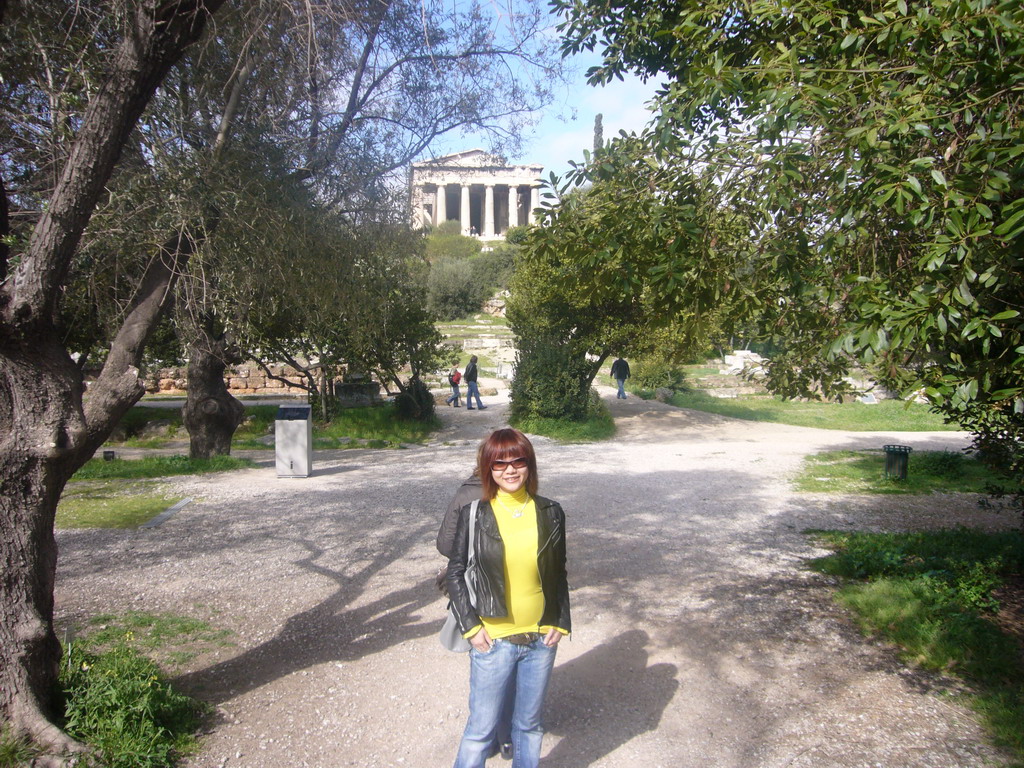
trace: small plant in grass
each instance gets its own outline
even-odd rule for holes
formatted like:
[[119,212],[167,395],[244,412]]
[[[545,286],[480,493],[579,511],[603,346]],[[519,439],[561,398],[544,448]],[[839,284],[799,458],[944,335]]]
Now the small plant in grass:
[[64,700],[64,728],[69,734],[92,747],[105,768],[162,768],[173,765],[178,758],[195,750],[197,743],[194,735],[204,708],[202,704],[174,690],[163,677],[155,663],[140,655],[125,643],[120,643],[100,654],[91,653],[74,642],[67,650],[61,667],[60,682]]
[[32,759],[40,755],[39,750],[25,740],[14,736],[6,725],[0,724],[0,768],[22,768],[31,764]]
[[1024,531],[989,533],[962,528],[951,530],[908,533],[810,532],[835,553],[812,561],[811,568],[848,580],[836,597],[856,614],[865,632],[883,636],[900,646],[902,658],[925,667],[957,675],[972,684],[966,699],[988,726],[995,742],[1014,751],[1019,765],[1024,764],[1024,655],[1019,641],[1003,633],[991,619],[999,604],[993,594],[1010,576],[1024,574]]

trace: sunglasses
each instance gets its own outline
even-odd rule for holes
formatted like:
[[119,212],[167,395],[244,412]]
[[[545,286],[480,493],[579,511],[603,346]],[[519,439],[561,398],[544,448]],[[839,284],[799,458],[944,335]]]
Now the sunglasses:
[[502,472],[510,466],[516,469],[522,469],[528,467],[528,460],[522,456],[518,458],[503,460],[496,460],[492,462],[491,467],[492,471],[498,472]]

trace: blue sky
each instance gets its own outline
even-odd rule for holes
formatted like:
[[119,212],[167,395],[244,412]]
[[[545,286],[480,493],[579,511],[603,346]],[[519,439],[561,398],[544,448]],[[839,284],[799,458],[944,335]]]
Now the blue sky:
[[576,73],[568,90],[556,94],[556,103],[545,112],[532,138],[525,139],[523,156],[517,162],[539,163],[545,166],[545,177],[552,171],[560,175],[569,169],[568,160],[581,161],[583,150],[590,150],[593,145],[594,120],[598,113],[602,113],[603,135],[607,141],[621,130],[638,131],[650,120],[650,113],[645,106],[656,90],[655,82],[645,84],[635,77],[613,82],[605,86],[594,87],[587,84],[585,74],[587,68],[598,62],[598,57],[591,55],[584,59],[578,56],[569,61]]
[[[553,171],[559,176],[569,170],[568,160],[582,161],[583,151],[593,148],[594,117],[601,112],[605,140],[615,136],[620,130],[637,131],[649,121],[650,113],[644,107],[656,89],[655,82],[645,83],[632,77],[601,87],[587,85],[585,71],[600,61],[597,54],[580,54],[565,61],[568,83],[557,86],[553,103],[539,117],[539,124],[524,137],[522,155],[507,158],[513,164],[537,163],[543,165],[545,179]],[[434,144],[430,153],[436,156],[477,147],[487,148],[487,138],[451,136]],[[552,15],[549,33],[553,47],[559,45],[554,27],[558,20]]]

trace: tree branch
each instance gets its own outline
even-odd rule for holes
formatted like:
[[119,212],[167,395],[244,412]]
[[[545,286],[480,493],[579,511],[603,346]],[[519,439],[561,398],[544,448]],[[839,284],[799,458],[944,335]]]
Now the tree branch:
[[11,294],[8,302],[0,302],[1,319],[14,328],[39,327],[52,322],[60,291],[83,232],[110,177],[129,134],[163,78],[188,45],[198,39],[209,17],[225,0],[150,0],[138,3],[133,28],[119,44],[110,73],[86,109],[80,129],[49,202],[34,230],[27,250],[5,290]]

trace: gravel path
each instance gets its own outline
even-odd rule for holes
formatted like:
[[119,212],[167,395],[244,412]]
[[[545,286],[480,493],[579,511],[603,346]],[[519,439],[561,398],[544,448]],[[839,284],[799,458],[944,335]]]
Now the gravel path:
[[[829,579],[805,570],[804,559],[820,553],[801,532],[808,528],[898,528],[967,522],[996,528],[1016,521],[978,510],[972,498],[868,499],[792,494],[787,484],[806,452],[903,442],[917,449],[962,447],[967,438],[957,433],[844,433],[738,421],[630,398],[623,402],[602,391],[620,426],[615,441],[570,447],[536,437],[542,493],[561,501],[568,516],[574,635],[561,645],[549,695],[544,765],[559,768],[801,767],[858,766],[957,768],[1003,764],[969,713],[945,694],[949,681],[899,665],[891,649],[863,638],[831,600]],[[441,512],[472,464],[478,440],[504,422],[506,407],[498,396],[484,412],[439,408],[446,427],[435,443],[406,450],[317,452],[312,478],[278,479],[269,452],[258,469],[174,480],[167,486],[194,501],[157,528],[132,531],[61,531],[57,600],[59,622],[72,623],[98,613],[137,609],[195,615],[234,632],[232,645],[211,648],[184,668],[178,682],[217,708],[201,753],[187,762],[188,768],[389,767],[438,768],[451,764],[466,714],[467,658],[444,651],[435,639],[445,611],[432,579],[441,560],[433,544]]]

